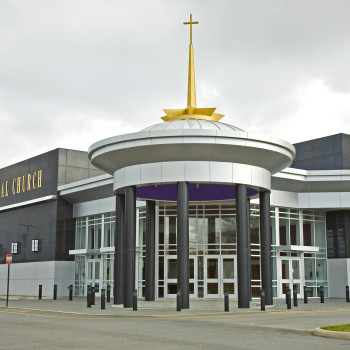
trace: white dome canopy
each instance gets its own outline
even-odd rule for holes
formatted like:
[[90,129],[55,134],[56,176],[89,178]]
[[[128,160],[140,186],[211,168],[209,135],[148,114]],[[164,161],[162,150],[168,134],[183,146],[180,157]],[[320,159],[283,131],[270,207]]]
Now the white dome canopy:
[[164,122],[150,126],[140,131],[142,132],[147,131],[174,130],[180,130],[184,129],[191,130],[209,130],[207,129],[216,130],[224,130],[239,131],[243,132],[243,130],[237,127],[224,123],[213,121],[198,119],[182,119],[180,120],[176,120]]

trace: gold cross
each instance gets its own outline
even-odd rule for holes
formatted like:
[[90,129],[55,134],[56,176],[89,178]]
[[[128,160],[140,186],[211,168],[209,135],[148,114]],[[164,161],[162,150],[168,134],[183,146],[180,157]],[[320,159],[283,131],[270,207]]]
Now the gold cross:
[[196,24],[200,23],[198,21],[194,22],[192,22],[192,14],[190,14],[190,22],[185,22],[182,24],[190,24],[190,45],[192,45],[192,24]]

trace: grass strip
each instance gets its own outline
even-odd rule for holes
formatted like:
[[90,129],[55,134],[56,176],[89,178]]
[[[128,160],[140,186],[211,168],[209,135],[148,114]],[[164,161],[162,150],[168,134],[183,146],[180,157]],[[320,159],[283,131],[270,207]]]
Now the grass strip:
[[341,325],[336,325],[320,327],[321,329],[331,331],[348,332],[350,332],[350,324],[345,324]]

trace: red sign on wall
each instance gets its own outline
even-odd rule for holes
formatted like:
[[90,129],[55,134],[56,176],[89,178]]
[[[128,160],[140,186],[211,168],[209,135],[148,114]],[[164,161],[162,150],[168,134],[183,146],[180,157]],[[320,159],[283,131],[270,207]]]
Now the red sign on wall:
[[8,254],[7,256],[6,254],[6,264],[12,264],[12,255]]

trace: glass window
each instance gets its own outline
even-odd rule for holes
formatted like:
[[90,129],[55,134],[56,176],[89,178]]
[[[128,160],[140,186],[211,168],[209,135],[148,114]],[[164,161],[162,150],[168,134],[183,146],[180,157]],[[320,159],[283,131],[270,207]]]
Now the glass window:
[[300,243],[300,233],[299,224],[299,220],[293,219],[291,219],[290,222],[290,244],[293,245],[299,245]]
[[312,224],[313,224],[312,222],[304,221],[303,224],[303,245],[306,246],[311,246],[313,245]]
[[11,254],[18,254],[18,242],[15,242],[11,244]]
[[315,222],[315,245],[320,247],[325,248],[326,246],[326,234],[325,230],[326,230],[325,226],[325,222]]
[[271,234],[271,243],[272,245],[276,245],[276,233],[275,218],[271,218],[270,221],[271,226],[270,230]]
[[250,221],[251,244],[259,244],[259,228],[260,220],[258,216],[251,216]]
[[236,218],[232,216],[222,216],[221,219],[221,243],[224,244],[232,243],[236,243]]
[[171,254],[176,254],[176,217],[174,216],[166,216],[164,219],[164,231],[166,251],[168,251],[170,255]]
[[327,279],[326,272],[326,260],[324,259],[317,259],[316,262],[316,273],[317,279],[318,281],[322,280],[326,280]]
[[304,264],[305,280],[314,280],[316,279],[315,268],[315,259],[304,259]]
[[38,252],[39,250],[39,240],[37,239],[33,239],[32,242],[32,252]]
[[280,245],[289,245],[289,221],[288,219],[280,218],[279,221],[279,231]]
[[77,220],[75,240],[75,249],[86,249],[86,218],[81,219],[81,218]]

